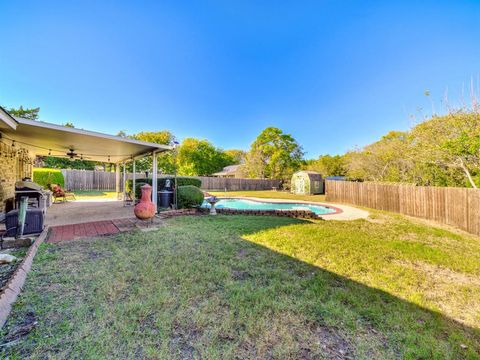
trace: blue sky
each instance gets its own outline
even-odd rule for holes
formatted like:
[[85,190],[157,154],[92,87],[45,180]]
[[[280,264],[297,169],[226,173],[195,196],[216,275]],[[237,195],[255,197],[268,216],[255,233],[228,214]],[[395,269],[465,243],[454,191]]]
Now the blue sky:
[[[338,153],[372,142],[391,129],[407,129],[414,121],[411,116],[431,113],[433,105],[438,113],[442,108],[441,101],[447,88],[450,102],[456,105],[461,99],[463,86],[466,95],[471,78],[478,83],[480,74],[480,1],[165,1],[20,1],[0,1],[1,26],[0,33],[0,104],[6,107],[41,107],[41,120],[57,123],[73,122],[77,127],[110,133],[169,129],[181,139],[190,136],[208,139],[222,148],[247,148],[259,132],[267,126],[276,126],[291,134],[303,145],[308,158],[327,153]],[[423,95],[427,89],[431,94],[429,98]]]

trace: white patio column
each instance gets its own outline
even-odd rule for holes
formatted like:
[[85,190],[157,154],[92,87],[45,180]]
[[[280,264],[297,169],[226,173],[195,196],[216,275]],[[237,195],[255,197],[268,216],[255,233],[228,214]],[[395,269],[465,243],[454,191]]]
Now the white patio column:
[[132,190],[133,188],[132,195],[132,199],[135,206],[136,194],[136,161],[134,157],[133,159],[133,169],[132,186]]
[[122,163],[123,169],[123,193],[122,191],[123,200],[127,199],[126,198],[126,163],[124,162]]
[[152,154],[152,201],[157,207],[157,171],[158,173],[157,166],[157,155],[156,151],[153,151]]
[[115,187],[117,199],[119,199],[120,195],[120,164],[116,163],[115,166],[115,170],[116,174],[115,179]]

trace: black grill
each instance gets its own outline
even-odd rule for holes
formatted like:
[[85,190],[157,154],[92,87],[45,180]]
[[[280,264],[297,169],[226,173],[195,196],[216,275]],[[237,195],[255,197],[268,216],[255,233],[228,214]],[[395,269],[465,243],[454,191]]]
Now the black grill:
[[15,184],[15,208],[19,208],[20,198],[24,196],[28,197],[28,206],[34,206],[40,209],[40,202],[41,198],[45,196],[45,194],[42,187],[36,183],[29,181],[20,181]]

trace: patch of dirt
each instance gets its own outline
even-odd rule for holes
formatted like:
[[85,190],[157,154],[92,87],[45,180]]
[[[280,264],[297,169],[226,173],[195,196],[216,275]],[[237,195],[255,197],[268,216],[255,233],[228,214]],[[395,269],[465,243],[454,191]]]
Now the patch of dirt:
[[429,227],[435,228],[448,231],[454,234],[472,238],[476,236],[472,234],[460,229],[453,226],[434,221],[434,220],[420,218],[407,215],[401,215],[403,216],[411,222],[416,224],[425,225]]
[[[327,327],[323,326],[318,326],[314,329],[312,329],[319,344],[323,351],[326,358],[334,360],[354,359],[355,358],[353,349],[349,342],[340,335],[337,331],[332,328]],[[309,358],[308,356],[303,358]]]
[[199,336],[198,332],[194,329],[187,329],[183,326],[177,323],[174,326],[173,332],[170,338],[169,348],[172,354],[177,353],[181,359],[193,359],[197,358],[196,350],[193,345],[195,341]]
[[412,232],[406,232],[401,234],[399,238],[399,239],[403,241],[414,241],[418,242],[419,241],[423,243],[425,243],[425,238],[419,239],[419,234]]
[[22,259],[21,258],[17,258],[17,260],[11,263],[5,264],[0,264],[0,289],[4,287],[16,269],[21,263]]
[[36,317],[33,312],[28,312],[23,320],[15,326],[11,328],[7,335],[3,338],[3,344],[7,344],[12,342],[16,342],[22,338],[26,336],[36,327],[37,323]]
[[50,247],[46,249],[46,252],[49,253],[49,254],[58,252],[58,248],[56,247]]
[[386,221],[385,217],[381,217],[377,215],[373,216],[374,215],[370,215],[369,217],[365,219],[367,221],[371,223],[378,224],[383,224],[387,223],[387,219]]
[[468,274],[457,272],[447,268],[418,261],[417,262],[395,261],[398,264],[404,266],[409,267],[415,270],[423,272],[426,276],[432,279],[436,282],[445,283],[460,285],[469,285],[480,286],[480,277],[478,277]]
[[232,277],[235,281],[236,280],[242,281],[252,277],[248,272],[249,271],[244,271],[232,269]]
[[443,314],[461,323],[474,328],[478,327],[478,315],[480,311],[480,306],[477,300],[480,293],[480,277],[475,275],[455,271],[451,269],[418,261],[416,262],[402,262],[398,261],[397,263],[405,267],[415,270],[420,275],[419,279],[422,275],[427,279],[421,283],[422,291],[427,302],[434,305]]
[[238,251],[236,256],[238,257],[236,258],[244,258],[248,256],[249,255],[249,251],[247,249],[243,249],[243,248]]
[[102,259],[107,258],[112,256],[112,253],[103,252],[99,252],[94,250],[90,250],[87,254],[88,258],[92,260]]

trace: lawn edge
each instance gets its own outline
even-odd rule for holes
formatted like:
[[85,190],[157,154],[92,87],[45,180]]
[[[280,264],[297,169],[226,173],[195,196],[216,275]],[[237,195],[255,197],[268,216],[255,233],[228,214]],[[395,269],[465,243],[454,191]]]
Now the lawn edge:
[[47,225],[39,236],[29,248],[26,255],[11,277],[0,291],[0,330],[4,326],[12,309],[12,306],[20,293],[25,282],[27,275],[31,268],[35,256],[39,247],[46,239],[50,228]]

